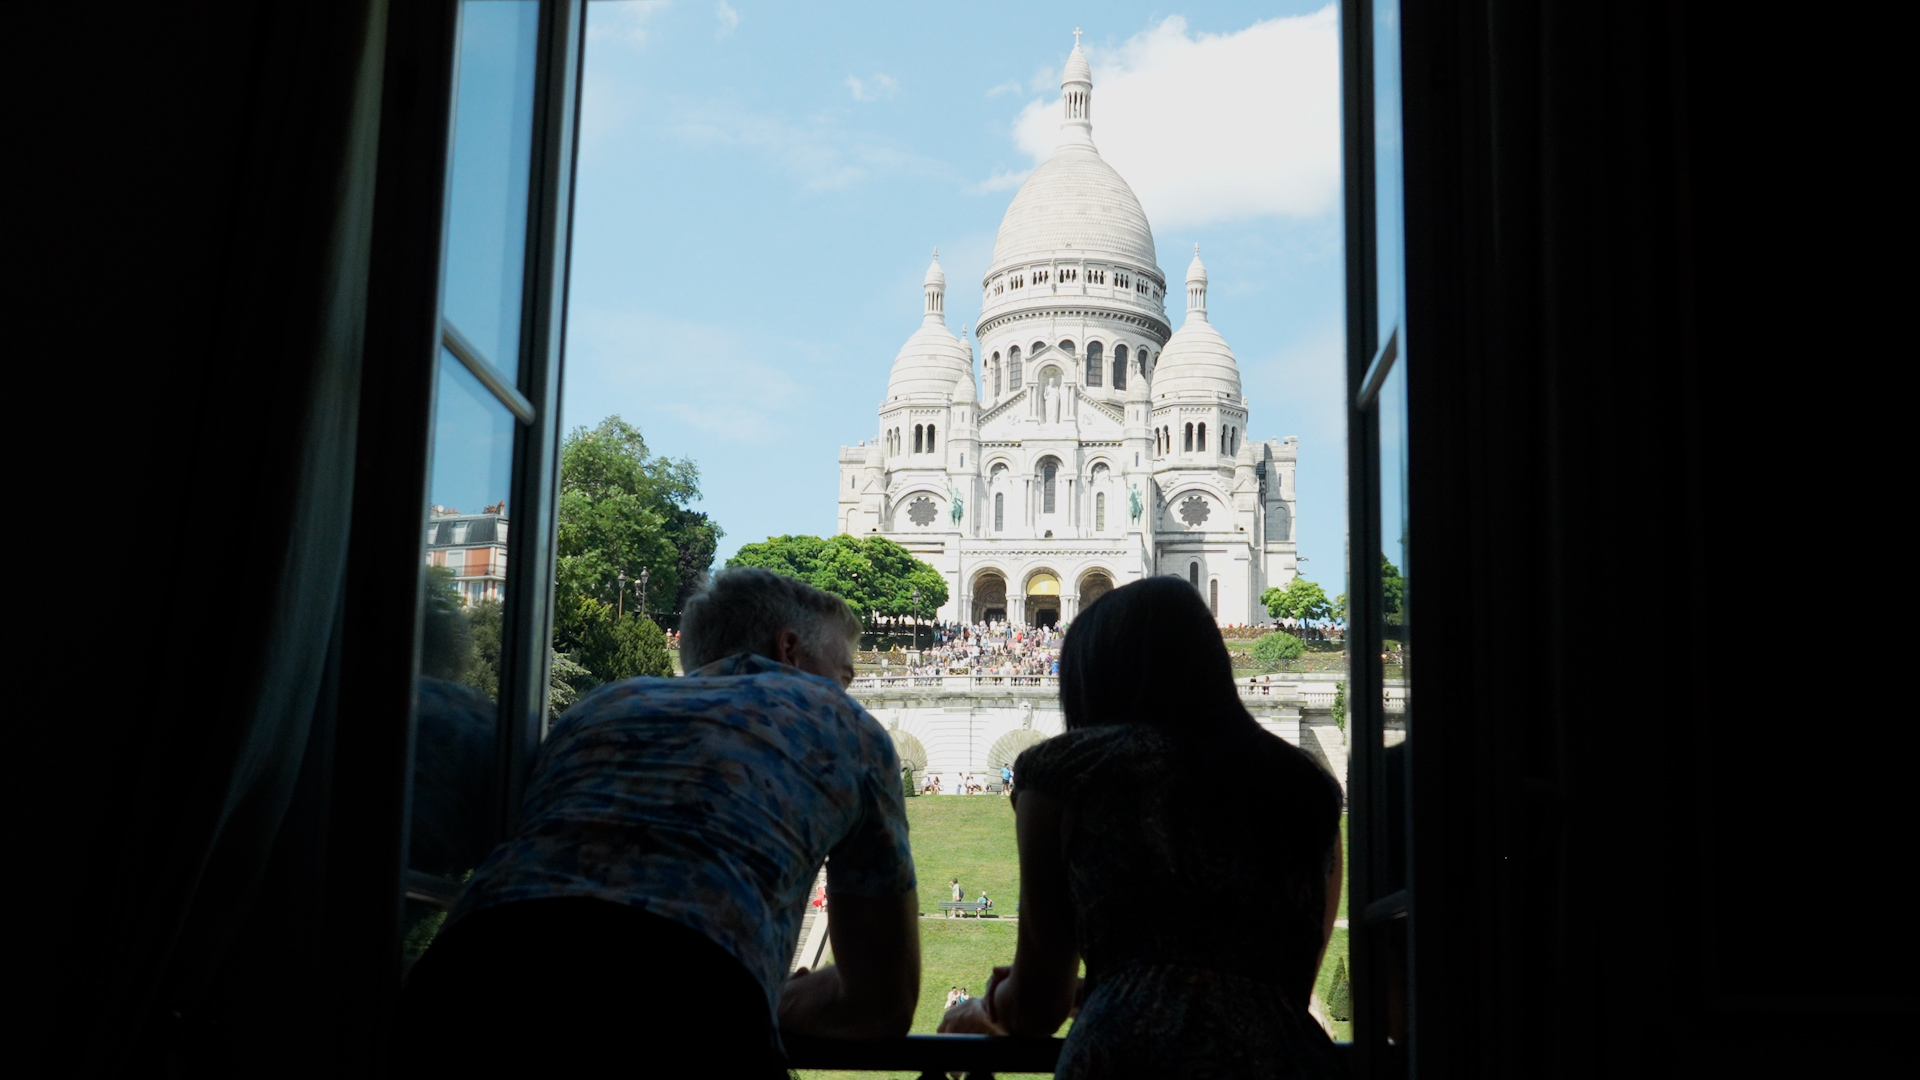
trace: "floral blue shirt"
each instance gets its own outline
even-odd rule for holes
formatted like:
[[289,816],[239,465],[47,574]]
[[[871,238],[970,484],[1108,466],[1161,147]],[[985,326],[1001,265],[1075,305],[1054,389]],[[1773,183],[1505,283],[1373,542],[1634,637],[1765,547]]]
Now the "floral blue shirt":
[[915,889],[898,758],[888,733],[835,682],[744,652],[675,678],[638,678],[603,686],[579,702],[553,725],[537,756],[519,829],[477,868],[452,916],[454,920],[494,905],[536,898],[595,897],[643,909],[702,933],[739,960],[763,986],[773,1009],[797,948],[801,918],[821,864],[827,858],[830,894],[892,896]]

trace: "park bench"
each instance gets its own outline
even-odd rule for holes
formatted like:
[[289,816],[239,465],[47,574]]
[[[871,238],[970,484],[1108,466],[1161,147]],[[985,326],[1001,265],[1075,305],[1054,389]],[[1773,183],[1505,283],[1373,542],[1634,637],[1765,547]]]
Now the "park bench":
[[977,917],[983,915],[992,910],[985,904],[979,901],[940,901],[939,906],[943,912],[949,914],[957,912],[962,915],[971,914]]

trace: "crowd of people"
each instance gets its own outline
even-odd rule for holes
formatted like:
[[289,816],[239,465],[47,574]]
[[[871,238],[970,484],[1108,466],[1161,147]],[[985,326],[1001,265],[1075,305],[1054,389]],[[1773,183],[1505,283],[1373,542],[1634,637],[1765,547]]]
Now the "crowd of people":
[[935,623],[933,645],[919,653],[919,663],[896,662],[898,651],[880,656],[883,674],[919,676],[962,675],[1042,676],[1059,674],[1058,644],[1065,631],[1050,627],[1030,628],[999,621],[988,623],[961,624]]
[[1012,796],[1014,776],[1011,765],[1002,765],[1000,769],[1000,782],[996,791],[990,791],[990,774],[960,773],[950,792],[941,774],[929,773],[918,789],[921,795],[953,794],[972,795],[995,793],[1008,797]]

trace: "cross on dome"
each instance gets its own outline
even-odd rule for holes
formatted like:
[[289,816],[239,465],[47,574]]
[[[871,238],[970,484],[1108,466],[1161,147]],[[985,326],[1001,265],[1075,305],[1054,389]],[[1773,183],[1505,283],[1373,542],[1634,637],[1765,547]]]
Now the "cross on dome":
[[1075,47],[1078,48],[1080,44],[1080,38],[1082,34],[1082,30],[1078,26],[1073,32],[1075,39]]

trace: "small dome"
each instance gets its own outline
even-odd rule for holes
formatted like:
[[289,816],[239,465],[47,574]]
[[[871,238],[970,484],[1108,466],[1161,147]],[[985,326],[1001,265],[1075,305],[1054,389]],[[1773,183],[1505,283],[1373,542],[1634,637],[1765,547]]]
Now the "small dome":
[[1206,269],[1200,257],[1199,244],[1195,243],[1194,248],[1194,256],[1189,266],[1186,279],[1190,283],[1204,283],[1208,280]]
[[946,280],[944,272],[939,261],[938,250],[936,247],[933,251],[933,256],[925,277],[923,284],[928,287],[944,287]]
[[887,390],[887,400],[915,395],[933,395],[944,401],[949,400],[959,378],[971,376],[971,357],[965,345],[942,324],[930,319],[903,346],[893,364]]
[[1158,401],[1172,395],[1199,392],[1210,398],[1224,392],[1237,401],[1241,395],[1241,382],[1236,359],[1224,338],[1208,321],[1190,315],[1162,350],[1152,382],[1152,394]]
[[969,355],[967,368],[952,385],[952,399],[955,404],[975,404],[978,400],[971,359]]

